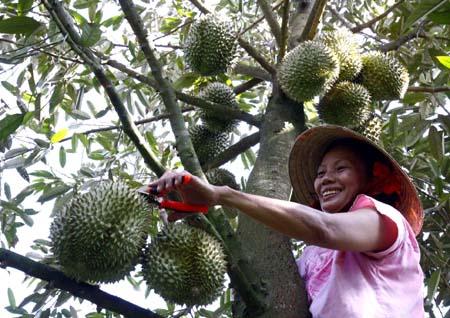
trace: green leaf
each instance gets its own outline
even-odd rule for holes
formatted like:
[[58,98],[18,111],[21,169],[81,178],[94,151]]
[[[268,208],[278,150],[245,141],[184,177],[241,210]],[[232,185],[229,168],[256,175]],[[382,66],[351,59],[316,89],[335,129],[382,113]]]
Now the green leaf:
[[64,93],[63,87],[64,89],[64,84],[62,83],[58,83],[54,89],[54,90],[50,98],[49,105],[49,110],[51,114],[57,106],[63,101],[65,92]]
[[69,300],[72,296],[69,292],[62,291],[59,295],[56,301],[55,307],[58,307],[62,305]]
[[450,56],[436,56],[437,60],[448,69],[450,69]]
[[61,184],[44,190],[44,193],[38,198],[38,202],[43,203],[47,201],[51,200],[65,193],[71,189],[73,188],[64,184]]
[[15,299],[14,294],[11,288],[8,288],[7,292],[8,296],[9,303],[11,307],[15,308],[16,307],[16,303]]
[[11,192],[10,187],[8,183],[5,183],[4,186],[4,190],[6,198],[9,200],[11,199]]
[[100,40],[102,32],[99,25],[94,23],[87,23],[82,26],[82,32],[80,40],[82,45],[86,47],[90,47],[92,46]]
[[59,151],[59,160],[61,167],[64,167],[66,163],[66,152],[64,147],[61,147]]
[[76,2],[75,0],[74,7],[77,9],[84,9],[88,8],[93,5],[97,4],[100,1],[98,0],[77,0]]
[[182,20],[178,17],[166,17],[168,18],[164,18],[160,27],[160,31],[163,33],[167,33],[171,31],[179,25],[181,24]]
[[87,113],[80,110],[75,110],[77,109],[73,110],[72,110],[69,115],[76,119],[85,120],[90,119],[90,115]]
[[5,140],[9,135],[13,133],[19,128],[23,121],[24,117],[25,114],[14,114],[12,115],[8,115],[0,121],[0,141]]
[[41,23],[37,21],[32,18],[24,16],[18,16],[7,19],[0,20],[0,33],[13,34],[30,34],[40,27]]
[[438,270],[434,271],[430,278],[428,280],[428,284],[427,297],[431,302],[434,297],[434,293],[435,295],[440,279],[441,273],[441,269],[436,269]]
[[29,227],[33,226],[34,222],[32,218],[28,215],[23,213],[20,213],[19,215],[23,221],[24,221],[26,225],[31,226]]
[[199,77],[199,75],[191,72],[192,73],[188,73],[184,74],[174,82],[174,88],[178,90],[185,88],[191,87],[194,83]]
[[438,131],[434,126],[431,126],[429,132],[428,140],[430,145],[430,151],[432,155],[436,160],[441,161],[444,155],[444,142],[443,133],[442,131]]
[[4,158],[4,159],[8,159],[19,156],[29,151],[29,149],[24,147],[19,148],[13,149],[12,149],[5,153]]
[[22,15],[27,13],[31,8],[33,3],[33,0],[19,0],[18,7],[18,15]]
[[438,24],[444,24],[449,25],[450,23],[450,9],[446,9],[446,10],[438,12],[434,12],[429,15],[430,20]]
[[422,93],[418,93],[410,92],[405,95],[402,101],[403,101],[404,104],[413,105],[426,99],[427,95],[428,94]]

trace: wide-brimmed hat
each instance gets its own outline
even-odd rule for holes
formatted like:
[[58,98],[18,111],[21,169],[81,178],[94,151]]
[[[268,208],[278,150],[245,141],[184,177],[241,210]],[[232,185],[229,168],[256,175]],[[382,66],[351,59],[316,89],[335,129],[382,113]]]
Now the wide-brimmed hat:
[[322,125],[307,130],[298,136],[291,151],[289,159],[289,173],[295,198],[298,202],[310,206],[317,203],[317,198],[314,188],[314,182],[318,167],[326,151],[332,143],[342,139],[352,139],[372,147],[383,160],[390,165],[390,172],[389,177],[395,179],[398,184],[398,201],[395,207],[402,213],[409,223],[416,235],[420,232],[423,222],[423,208],[416,189],[408,176],[394,159],[383,149],[374,142],[352,130],[340,126],[330,125]]

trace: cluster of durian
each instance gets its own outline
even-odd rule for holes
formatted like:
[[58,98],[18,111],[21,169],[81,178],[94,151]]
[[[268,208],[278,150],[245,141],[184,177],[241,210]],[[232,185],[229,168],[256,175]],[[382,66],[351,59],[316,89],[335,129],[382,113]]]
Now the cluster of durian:
[[183,223],[176,223],[168,226],[161,231],[146,248],[142,264],[142,273],[148,285],[157,293],[166,300],[175,303],[188,306],[209,304],[222,294],[227,266],[222,246],[219,241],[211,235],[202,230]]
[[[185,60],[191,70],[204,76],[208,76],[215,75],[226,72],[232,61],[235,56],[237,45],[237,38],[229,23],[222,21],[212,14],[208,14],[199,18],[192,24],[184,45],[184,52]],[[238,125],[236,120],[228,119],[213,109],[203,109],[198,113],[203,125],[191,128],[189,132],[196,152],[201,164],[205,163],[216,156],[228,147],[229,143],[229,133]],[[229,86],[219,82],[213,82],[206,85],[200,92],[199,97],[213,103],[222,105],[232,109],[239,109],[235,94]]]
[[109,182],[105,181],[86,193],[78,194],[57,213],[50,227],[50,238],[52,242],[52,251],[64,273],[77,280],[98,283],[109,283],[119,281],[132,271],[139,260],[145,245],[150,223],[150,207],[140,195],[122,182]]
[[150,287],[168,301],[191,306],[208,304],[217,298],[223,290],[227,263],[221,244],[217,239],[200,229],[183,224],[173,224],[162,230],[150,243],[146,245],[150,224],[151,206],[134,190],[123,183],[103,182],[86,193],[78,194],[57,213],[50,227],[50,238],[52,242],[52,251],[59,267],[65,273],[76,280],[94,283],[112,283],[120,280],[130,273],[140,261],[143,275]]
[[[393,56],[377,51],[361,54],[361,49],[353,33],[347,29],[342,28],[331,32],[326,32],[316,40],[303,42],[286,55],[278,70],[278,77],[281,87],[288,97],[299,102],[311,100],[316,96],[320,97],[320,102],[316,105],[320,120],[325,123],[344,126],[355,130],[374,140],[378,138],[381,130],[380,118],[374,114],[374,102],[384,100],[393,100],[403,98],[409,84],[409,76],[405,67]],[[376,126],[380,129],[375,132]]]

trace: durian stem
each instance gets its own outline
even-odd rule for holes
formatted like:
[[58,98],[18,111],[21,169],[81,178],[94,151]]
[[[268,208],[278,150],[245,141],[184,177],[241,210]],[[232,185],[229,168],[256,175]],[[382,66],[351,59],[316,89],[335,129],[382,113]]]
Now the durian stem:
[[61,272],[47,265],[36,262],[28,258],[3,248],[0,248],[0,264],[4,267],[11,267],[21,271],[30,276],[49,282],[53,287],[70,292],[74,296],[87,300],[97,305],[98,307],[113,311],[126,317],[141,318],[163,318],[160,315],[135,305],[120,298],[112,295],[100,290],[98,286],[92,285],[82,282],[78,282],[68,277]]

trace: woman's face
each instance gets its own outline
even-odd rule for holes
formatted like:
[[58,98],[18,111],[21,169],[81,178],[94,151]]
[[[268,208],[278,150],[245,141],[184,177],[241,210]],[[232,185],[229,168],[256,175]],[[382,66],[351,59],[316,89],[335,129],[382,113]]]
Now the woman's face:
[[364,191],[365,186],[368,180],[365,164],[355,152],[347,147],[337,146],[332,148],[325,154],[319,167],[318,168],[316,178],[314,182],[315,191],[318,196],[320,204],[322,210],[328,212],[339,212],[348,211],[356,196]]

